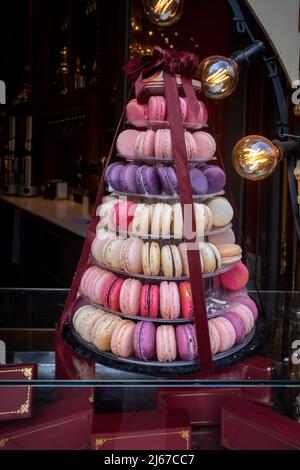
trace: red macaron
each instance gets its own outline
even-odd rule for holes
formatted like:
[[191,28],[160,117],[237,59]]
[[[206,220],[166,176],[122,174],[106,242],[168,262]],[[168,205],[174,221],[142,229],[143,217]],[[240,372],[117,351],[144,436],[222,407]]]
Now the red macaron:
[[159,309],[159,287],[156,285],[144,285],[141,292],[140,305],[140,312],[143,317],[157,318]]
[[193,304],[191,286],[190,282],[186,281],[184,281],[179,284],[180,301],[181,305],[181,309],[183,318],[192,318],[193,316]]
[[110,278],[105,284],[103,291],[103,303],[104,307],[109,309],[113,311],[119,311],[120,309],[119,296],[120,298],[120,291],[124,281],[123,279],[115,278]]
[[129,226],[133,220],[135,203],[131,201],[123,200],[125,201],[118,201],[113,207],[110,214],[111,222],[113,227],[122,231],[127,231]]

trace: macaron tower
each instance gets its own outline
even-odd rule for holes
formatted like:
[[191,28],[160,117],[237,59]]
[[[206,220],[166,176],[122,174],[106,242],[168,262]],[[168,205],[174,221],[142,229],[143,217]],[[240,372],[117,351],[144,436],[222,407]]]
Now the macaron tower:
[[144,84],[149,99],[141,104],[136,97],[126,105],[126,128],[116,136],[115,154],[105,169],[104,182],[106,194],[97,210],[97,225],[90,244],[90,255],[81,278],[76,302],[73,307],[70,321],[73,333],[82,346],[93,352],[95,361],[130,370],[153,374],[184,373],[197,370],[199,338],[196,333],[188,254],[189,249],[196,250],[199,254],[202,271],[211,354],[214,362],[235,355],[238,350],[246,347],[253,337],[258,313],[256,303],[247,295],[248,270],[241,260],[242,252],[231,226],[235,211],[224,193],[226,178],[223,168],[215,163],[216,143],[207,126],[208,110],[199,93],[202,84],[193,80],[198,101],[198,113],[192,108],[181,89],[179,101],[194,209],[198,242],[191,247],[187,241],[185,213],[180,202],[178,183],[181,177],[176,166],[169,123],[169,112],[162,82],[156,78],[151,85]]

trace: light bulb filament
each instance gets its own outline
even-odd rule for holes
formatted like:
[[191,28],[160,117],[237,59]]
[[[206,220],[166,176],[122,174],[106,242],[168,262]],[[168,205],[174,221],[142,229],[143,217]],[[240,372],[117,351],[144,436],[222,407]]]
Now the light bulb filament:
[[225,82],[227,79],[228,81],[230,77],[226,69],[222,68],[220,69],[211,75],[207,78],[207,83],[208,81],[209,85],[214,87],[215,86]]
[[156,5],[153,12],[162,14],[166,13],[169,7],[173,2],[173,0],[159,0]]
[[261,168],[263,168],[268,161],[268,157],[263,149],[253,149],[249,148],[244,150],[243,161],[243,163],[247,168],[250,172],[256,171],[260,169]]

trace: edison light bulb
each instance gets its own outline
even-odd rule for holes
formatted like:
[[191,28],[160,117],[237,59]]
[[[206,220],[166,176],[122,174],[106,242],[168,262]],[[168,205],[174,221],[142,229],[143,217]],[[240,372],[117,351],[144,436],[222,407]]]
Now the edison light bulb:
[[184,0],[143,0],[144,11],[148,17],[149,21],[160,26],[168,26],[178,21],[182,14],[184,5]]
[[206,96],[212,99],[222,99],[230,95],[235,89],[238,83],[239,69],[237,63],[232,59],[220,56],[211,56],[201,62],[198,69],[204,92]]
[[232,157],[233,165],[238,174],[243,177],[250,180],[259,180],[267,178],[275,169],[278,161],[281,155],[280,149],[270,141],[262,136],[255,135],[251,135],[245,137],[238,141],[233,150]]
[[294,115],[298,117],[300,117],[300,104],[296,105],[295,105],[293,109]]

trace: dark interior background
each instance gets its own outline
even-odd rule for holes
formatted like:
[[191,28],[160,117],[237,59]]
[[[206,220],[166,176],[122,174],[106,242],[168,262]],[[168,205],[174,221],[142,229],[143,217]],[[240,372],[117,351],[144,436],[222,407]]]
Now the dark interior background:
[[[126,84],[122,72],[123,63],[127,58],[149,53],[154,44],[175,50],[191,50],[199,55],[200,60],[212,54],[228,55],[247,46],[248,42],[236,32],[231,11],[226,0],[186,1],[183,15],[177,23],[167,28],[158,27],[150,23],[143,12],[141,0],[95,1],[92,12],[86,15],[88,0],[1,0],[0,5],[0,78],[7,83],[7,106],[1,106],[0,125],[0,149],[4,153],[8,137],[8,115],[16,115],[21,128],[27,114],[34,116],[34,154],[37,179],[40,183],[56,177],[66,179],[71,187],[76,185],[79,159],[85,163],[81,184],[94,198],[102,167],[101,162],[109,150],[116,124],[126,99]],[[276,134],[277,110],[271,84],[261,61],[257,61],[252,67],[241,75],[238,87],[232,96],[221,102],[208,102],[210,118],[210,130],[217,140],[221,156],[227,171],[229,196],[234,198],[238,215],[235,219],[235,228],[241,240],[246,239],[251,262],[260,288],[273,290],[299,288],[299,280],[296,276],[296,245],[291,219],[287,185],[287,169],[282,163],[273,176],[263,182],[251,183],[241,179],[234,171],[231,162],[231,152],[236,140],[247,134],[261,134],[272,139]],[[66,235],[46,227],[26,216],[22,226],[22,244],[27,249],[18,265],[12,259],[12,233],[15,220],[10,208],[0,202],[2,221],[0,234],[1,284],[7,286],[69,287],[83,241],[75,238],[66,241]],[[57,73],[60,62],[60,50],[67,48],[69,69],[66,79],[68,93],[62,94]],[[74,89],[74,77],[77,57],[86,72],[85,88]],[[272,54],[268,41],[250,13],[243,8],[256,39],[262,39],[268,46],[268,54]],[[31,84],[30,100],[23,104],[12,104],[25,81]],[[47,269],[42,269],[40,251],[47,251]],[[284,75],[280,72],[288,99],[288,88]],[[291,114],[291,130],[296,132],[296,125]],[[69,250],[69,257],[64,260],[60,254]]]

